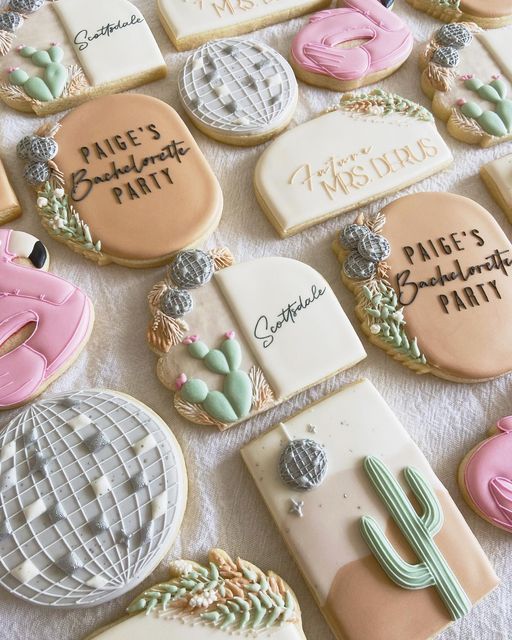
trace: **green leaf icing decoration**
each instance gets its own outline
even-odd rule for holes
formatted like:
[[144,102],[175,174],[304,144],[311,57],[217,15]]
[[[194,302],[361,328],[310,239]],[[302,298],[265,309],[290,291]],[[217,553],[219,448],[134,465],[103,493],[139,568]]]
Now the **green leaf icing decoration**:
[[507,135],[512,132],[512,100],[507,98],[507,86],[503,80],[496,78],[488,84],[484,84],[481,80],[475,78],[471,78],[464,81],[464,86],[475,93],[484,100],[496,104],[495,111],[485,110],[477,103],[472,101],[461,103],[460,108],[461,112],[467,117],[475,120],[487,134],[498,137],[502,137]]
[[370,456],[365,459],[364,468],[373,486],[411,547],[421,562],[414,565],[403,560],[393,547],[375,519],[365,515],[360,522],[361,534],[381,566],[391,580],[400,587],[407,589],[421,589],[434,586],[454,620],[461,618],[470,611],[472,604],[435,542],[434,538],[442,528],[444,519],[439,501],[430,485],[419,472],[411,467],[405,468],[405,479],[422,508],[422,516],[418,514],[400,485],[393,476],[386,465],[378,458]]
[[202,360],[208,370],[220,375],[224,376],[223,391],[210,391],[206,383],[200,379],[194,378],[186,381],[180,389],[183,400],[193,404],[200,404],[207,414],[216,420],[223,423],[233,423],[243,418],[249,414],[252,403],[252,383],[248,374],[239,370],[242,360],[242,355],[240,345],[231,331],[218,349],[210,349],[200,339],[186,339],[188,353],[195,359]]
[[69,203],[67,196],[62,188],[54,188],[50,182],[46,182],[42,191],[38,192],[37,204],[40,215],[42,216],[46,227],[51,234],[74,242],[80,245],[88,251],[99,253],[101,252],[101,241],[94,241],[91,235],[88,225],[81,220],[79,214]]
[[368,93],[349,93],[342,96],[339,106],[334,108],[340,108],[346,111],[371,115],[384,116],[394,113],[396,113],[423,121],[433,122],[433,117],[430,111],[420,105],[397,94],[389,93],[379,89],[375,89]]
[[295,623],[299,618],[297,606],[293,595],[281,578],[273,574],[266,574],[253,565],[239,558],[235,563],[225,552],[218,550],[211,550],[208,567],[177,560],[171,567],[172,580],[157,585],[145,591],[127,608],[128,613],[133,614],[144,612],[148,616],[151,612],[173,614],[188,620],[192,617],[204,624],[216,627],[229,632],[247,629],[258,631],[288,622]]
[[18,51],[21,56],[29,59],[37,66],[44,69],[43,77],[35,76],[30,76],[27,72],[22,69],[18,68],[11,71],[8,76],[11,84],[21,87],[29,97],[41,102],[49,102],[62,96],[68,79],[68,70],[62,63],[64,53],[62,49],[56,45],[52,45],[48,50],[39,50],[28,46],[21,47]]

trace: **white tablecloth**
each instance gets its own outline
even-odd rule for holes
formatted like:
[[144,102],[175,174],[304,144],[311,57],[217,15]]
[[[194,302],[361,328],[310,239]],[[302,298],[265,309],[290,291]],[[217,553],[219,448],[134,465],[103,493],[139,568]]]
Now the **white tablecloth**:
[[[478,518],[464,503],[456,482],[457,465],[468,450],[484,437],[487,427],[512,411],[509,376],[485,384],[465,385],[451,384],[432,377],[418,377],[366,342],[368,359],[353,369],[275,409],[225,433],[186,424],[171,407],[171,395],[158,382],[155,372],[156,359],[146,346],[145,333],[148,317],[145,295],[165,270],[137,271],[114,266],[99,268],[49,238],[37,220],[32,195],[21,178],[22,164],[15,156],[16,141],[40,126],[37,119],[0,107],[0,150],[24,207],[24,215],[12,226],[39,236],[51,251],[52,270],[84,288],[95,303],[97,317],[93,336],[79,360],[49,391],[62,391],[94,386],[106,387],[132,394],[158,412],[168,423],[181,443],[190,474],[189,502],[182,530],[168,558],[181,556],[202,560],[210,546],[220,546],[284,576],[296,592],[302,608],[305,632],[309,640],[331,640],[332,636],[273,523],[238,453],[241,446],[283,418],[348,381],[367,375],[372,380],[405,425],[459,505],[504,583],[466,618],[441,635],[444,640],[509,640],[512,636],[512,538]],[[340,229],[341,219],[332,220],[289,239],[280,240],[256,203],[252,185],[254,165],[263,148],[238,149],[218,144],[192,130],[221,183],[226,201],[220,227],[207,246],[229,246],[240,262],[261,256],[283,255],[306,261],[328,279],[354,324],[353,299],[340,283],[339,266],[329,247],[334,234]],[[0,639],[79,640],[99,626],[115,620],[136,592],[102,606],[80,611],[49,610],[30,605],[0,590]],[[438,124],[455,154],[454,167],[413,187],[409,191],[446,190],[472,197],[491,210],[510,236],[510,225],[497,205],[490,198],[477,174],[481,164],[512,151],[511,143],[485,151],[458,143],[447,135],[444,124]],[[381,86],[431,107],[419,86],[418,59],[419,46],[439,23],[409,7],[404,0],[398,0],[396,11],[408,21],[417,41],[414,53],[398,73],[384,81]],[[135,0],[150,24],[169,65],[169,78],[141,88],[140,92],[156,96],[180,110],[177,95],[177,75],[187,55],[174,52],[158,20],[155,0]],[[300,99],[293,124],[305,122],[336,101],[336,93],[300,85]],[[287,55],[292,37],[305,21],[304,17],[254,33],[251,37],[263,41]],[[141,588],[166,576],[165,562]],[[0,424],[7,422],[14,413],[0,415]]]

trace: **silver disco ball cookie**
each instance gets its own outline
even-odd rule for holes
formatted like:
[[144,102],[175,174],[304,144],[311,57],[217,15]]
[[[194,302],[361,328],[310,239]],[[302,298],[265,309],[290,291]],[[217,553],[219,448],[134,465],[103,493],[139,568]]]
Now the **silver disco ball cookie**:
[[40,9],[44,5],[45,0],[10,0],[10,9],[22,13],[29,14],[34,12]]
[[191,311],[193,307],[193,301],[189,292],[184,289],[169,288],[163,295],[160,302],[160,309],[164,315],[174,318],[182,317]]
[[348,278],[356,280],[365,280],[370,278],[376,273],[376,263],[364,258],[356,251],[352,251],[343,263],[343,271]]
[[185,289],[190,289],[202,286],[208,282],[212,278],[214,271],[214,263],[213,258],[202,250],[197,249],[179,252],[170,267],[170,274],[175,284],[179,287]]
[[436,35],[436,40],[441,44],[445,46],[451,46],[460,49],[469,45],[472,41],[473,37],[470,31],[462,24],[453,23],[451,24],[447,24],[440,28]]
[[432,58],[433,62],[438,65],[448,68],[452,68],[457,66],[460,61],[460,57],[459,53],[455,47],[449,46],[442,46],[436,50]]
[[342,246],[348,249],[353,249],[357,248],[359,241],[365,236],[370,233],[370,229],[367,226],[354,223],[348,225],[344,227],[340,233],[339,238],[340,242]]
[[357,250],[362,257],[373,262],[380,262],[385,260],[391,255],[391,247],[389,241],[382,235],[371,232],[361,239],[358,244]]
[[297,490],[307,491],[319,486],[324,480],[327,470],[328,465],[326,452],[324,447],[315,441],[310,439],[302,439],[292,441],[286,446],[281,455],[279,462],[279,474],[284,483]]
[[19,14],[15,12],[11,11],[0,13],[0,31],[5,31],[11,33],[15,31],[20,28],[23,23],[23,17]]
[[75,607],[95,605],[111,600],[134,588],[156,568],[177,535],[185,508],[187,479],[182,453],[168,426],[145,405],[126,395],[106,390],[86,390],[51,398],[38,402],[12,420],[0,435],[0,585],[13,594],[32,603],[54,607]]

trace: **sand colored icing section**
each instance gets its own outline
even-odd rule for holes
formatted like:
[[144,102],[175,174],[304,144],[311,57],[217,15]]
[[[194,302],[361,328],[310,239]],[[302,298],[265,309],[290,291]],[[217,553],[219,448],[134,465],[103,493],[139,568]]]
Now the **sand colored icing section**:
[[[409,335],[418,337],[418,343],[430,366],[463,381],[493,378],[512,370],[512,343],[508,336],[512,306],[512,291],[509,280],[512,267],[505,262],[512,259],[510,242],[489,212],[475,202],[462,196],[444,193],[422,193],[399,198],[383,209],[387,221],[381,233],[391,242],[391,255],[387,261],[390,268],[389,281],[399,295],[399,302],[405,305],[404,311]],[[443,274],[452,280],[442,279]]]
[[234,315],[259,365],[262,369],[277,397],[281,400],[332,375],[355,364],[366,357],[363,346],[330,287],[321,275],[309,266],[297,261],[286,258],[272,257],[236,265],[215,274],[215,280]]
[[[305,576],[315,597],[339,638],[345,640],[368,640],[368,622],[379,640],[426,640],[451,622],[435,590],[404,591],[389,580],[371,555],[359,531],[359,520],[364,515],[372,516],[389,532],[393,530],[389,514],[373,489],[363,469],[363,460],[368,454],[380,457],[401,483],[405,466],[412,466],[422,474],[440,499],[445,517],[445,526],[435,539],[471,600],[475,602],[497,585],[497,579],[472,533],[426,460],[381,396],[368,380],[362,380],[319,402],[253,441],[242,450],[242,455],[286,542]],[[279,479],[278,462],[287,434],[292,438],[311,438],[325,446],[328,458],[328,469],[325,481],[317,488],[306,493],[294,492]],[[404,612],[404,606],[421,613],[401,622],[389,615],[386,602]],[[304,501],[304,518],[298,518],[288,511],[291,497]],[[403,541],[396,545],[399,551],[408,546]],[[317,429],[313,434],[307,425],[314,425]]]
[[[92,85],[97,85],[122,80],[131,76],[144,74],[165,66],[165,62],[153,36],[142,14],[132,3],[125,0],[88,0],[82,3],[75,0],[59,0],[54,5],[54,9],[65,27],[68,37],[74,48],[77,57]],[[40,18],[37,13],[35,23]]]
[[481,167],[481,175],[492,194],[507,214],[510,220],[512,213],[512,154],[495,160]]
[[0,225],[16,218],[21,214],[21,209],[16,195],[10,183],[1,159],[0,160]]
[[459,9],[468,15],[472,15],[476,17],[503,18],[510,16],[512,13],[512,0],[462,0]]
[[[148,616],[141,614],[125,619],[100,632],[89,637],[89,640],[127,640],[127,638],[146,637],[156,640],[168,640],[172,638],[186,637],[186,640],[227,640],[234,637],[256,637],[250,630],[238,633],[234,636],[232,631],[226,631],[210,626],[206,626],[199,624],[185,626],[183,620],[171,617],[164,614],[152,614]],[[269,629],[259,633],[257,637],[262,640],[305,640],[305,637],[299,626],[292,624],[285,624],[280,627]]]
[[265,212],[281,235],[289,235],[414,183],[448,166],[452,161],[451,152],[437,131],[434,123],[396,114],[383,115],[355,114],[340,109],[322,115],[283,134],[267,148],[258,161],[255,173],[255,189]]
[[[92,236],[102,242],[102,251],[115,259],[157,263],[179,250],[201,241],[216,227],[222,210],[222,194],[216,178],[188,129],[176,111],[162,101],[141,94],[126,94],[96,99],[74,110],[62,120],[62,127],[55,137],[60,149],[55,162],[63,173],[70,201],[90,228]],[[89,182],[95,178],[102,180],[96,184]]]
[[[505,74],[509,81],[512,81],[512,61],[510,55],[510,44],[512,36],[512,27],[491,31],[485,31],[477,36],[492,57],[498,65],[501,71]],[[509,2],[508,13],[512,13],[512,3]]]

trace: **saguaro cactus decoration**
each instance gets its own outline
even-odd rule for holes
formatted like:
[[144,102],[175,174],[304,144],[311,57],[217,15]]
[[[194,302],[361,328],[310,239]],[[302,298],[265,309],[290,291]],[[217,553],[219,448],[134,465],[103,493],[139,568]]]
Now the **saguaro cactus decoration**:
[[196,336],[190,336],[183,341],[192,357],[203,361],[206,367],[212,372],[225,376],[223,391],[210,391],[206,383],[202,380],[197,378],[188,380],[183,373],[176,382],[176,387],[181,393],[183,400],[193,404],[200,404],[205,411],[215,419],[223,423],[230,423],[238,421],[250,412],[252,400],[252,384],[248,374],[240,370],[242,355],[240,346],[233,331],[225,333],[225,338],[219,349],[211,349]]
[[504,81],[497,76],[489,84],[485,84],[480,80],[476,78],[469,78],[465,80],[464,85],[466,88],[478,94],[479,97],[496,105],[495,111],[485,110],[477,103],[472,101],[467,102],[462,99],[459,103],[461,111],[464,115],[477,121],[484,131],[490,135],[500,137],[505,136],[512,132],[512,100],[507,98],[507,87]]
[[365,459],[364,468],[372,484],[410,545],[421,562],[414,565],[403,560],[393,547],[375,519],[365,515],[360,522],[361,533],[372,552],[389,578],[399,586],[406,589],[421,589],[433,586],[438,590],[439,594],[453,619],[462,618],[471,608],[471,602],[433,539],[443,526],[443,515],[440,504],[431,487],[419,472],[408,466],[404,473],[406,481],[423,509],[421,517],[416,511],[402,488],[382,461],[375,457],[370,456]]
[[68,70],[62,63],[64,52],[59,46],[54,44],[47,50],[39,50],[33,47],[25,46],[21,46],[18,50],[19,54],[25,58],[30,58],[35,65],[44,69],[43,77],[31,76],[21,68],[11,69],[9,73],[9,80],[14,85],[22,87],[26,94],[33,99],[43,102],[49,102],[62,96],[68,79]]

